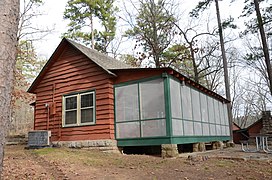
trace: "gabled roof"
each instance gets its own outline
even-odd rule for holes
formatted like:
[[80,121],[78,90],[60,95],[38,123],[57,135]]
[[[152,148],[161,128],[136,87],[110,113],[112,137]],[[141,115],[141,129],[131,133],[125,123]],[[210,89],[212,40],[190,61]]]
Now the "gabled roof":
[[44,75],[45,75],[47,70],[48,70],[50,65],[52,64],[54,59],[58,58],[61,54],[64,48],[68,44],[69,44],[78,50],[86,56],[92,61],[104,70],[109,74],[115,76],[117,76],[116,75],[108,69],[120,69],[133,68],[133,67],[126,64],[113,58],[94,50],[75,42],[69,39],[65,38],[64,37],[56,49],[43,68],[30,87],[27,92],[32,93],[34,93],[35,88],[41,80]]
[[263,119],[264,118],[261,118],[255,122],[246,128],[246,129],[250,129],[256,125],[260,123],[262,123]]
[[110,74],[114,74],[108,69],[117,69],[134,68],[131,66],[127,65],[127,64],[117,60],[104,54],[97,51],[89,48],[73,41],[69,39],[66,39],[71,45],[79,50],[95,63],[106,71]]

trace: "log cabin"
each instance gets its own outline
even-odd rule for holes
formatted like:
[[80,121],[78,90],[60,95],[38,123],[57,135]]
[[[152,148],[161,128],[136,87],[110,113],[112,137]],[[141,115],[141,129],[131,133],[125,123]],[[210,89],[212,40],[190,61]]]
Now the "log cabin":
[[164,68],[135,68],[99,52],[88,48],[71,40],[64,38],[60,43],[28,90],[29,93],[36,94],[36,101],[34,105],[34,130],[46,130],[51,131],[51,142],[72,147],[98,146],[109,147],[146,146],[169,144],[181,144],[202,142],[225,141],[230,140],[230,125],[227,110],[228,100],[193,81],[170,67]]

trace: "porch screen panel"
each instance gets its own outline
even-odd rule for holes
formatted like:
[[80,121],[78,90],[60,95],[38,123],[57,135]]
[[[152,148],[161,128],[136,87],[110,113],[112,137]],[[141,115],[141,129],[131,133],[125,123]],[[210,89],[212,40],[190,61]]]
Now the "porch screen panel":
[[182,107],[183,119],[190,120],[192,120],[192,110],[191,93],[191,89],[188,87],[184,85],[181,85],[181,91]]
[[183,121],[181,120],[172,119],[172,128],[173,134],[174,136],[183,135]]
[[180,83],[172,79],[170,79],[170,88],[171,100],[171,104],[172,118],[180,118],[181,120],[182,116],[181,105]]
[[226,131],[226,135],[230,136],[228,135],[230,135],[230,131],[229,126],[225,126]]
[[192,104],[193,110],[193,119],[196,121],[201,121],[201,117],[200,106],[199,92],[193,89],[191,89],[191,91],[193,106]]
[[194,122],[194,135],[195,135],[197,136],[202,135],[202,126],[201,122]]
[[165,118],[165,109],[164,90],[164,86],[163,79],[155,79],[157,80],[153,80],[145,82],[139,84],[140,86],[140,93],[141,111],[141,119],[150,119]]
[[214,106],[215,120],[216,124],[220,124],[220,116],[219,107],[219,103],[216,99],[212,100],[214,101]]
[[210,135],[210,129],[209,124],[207,124],[203,123],[202,125],[203,131],[203,135],[206,136]]
[[139,113],[138,94],[138,85],[136,84],[131,84],[133,85],[121,86],[123,87],[118,87],[115,89],[116,109],[116,122],[121,122],[135,120],[139,120]]
[[162,120],[155,120],[141,121],[141,127],[142,137],[151,137],[162,136],[166,136],[166,132],[165,119],[160,119]]
[[207,96],[202,93],[200,93],[200,102],[201,112],[202,122],[209,122],[208,115],[207,99]]
[[194,135],[194,124],[193,123],[195,122],[189,121],[184,121],[184,135],[186,136],[190,136]]
[[215,123],[214,107],[213,101],[214,100],[210,97],[207,97],[208,103],[208,108],[209,106],[208,110],[209,122],[211,123]]
[[216,125],[216,135],[218,136],[222,135],[221,128],[221,126],[220,125]]
[[224,123],[224,116],[223,103],[221,101],[217,101],[219,102],[219,111],[220,115],[219,113],[220,117],[220,124],[223,125]]
[[210,124],[210,135],[212,136],[216,136],[216,125],[214,124]]
[[138,122],[128,122],[124,123],[117,123],[116,126],[116,138],[133,138],[140,137],[140,123]]
[[224,116],[224,123],[225,125],[229,125],[228,115],[227,104],[223,104]]

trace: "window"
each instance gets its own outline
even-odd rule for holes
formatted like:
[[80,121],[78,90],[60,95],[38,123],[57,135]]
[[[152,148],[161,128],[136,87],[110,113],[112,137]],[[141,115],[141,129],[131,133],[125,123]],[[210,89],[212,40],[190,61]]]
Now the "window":
[[79,93],[77,94],[65,96],[63,98],[63,125],[64,127],[71,126],[76,126],[94,124],[95,122],[95,92],[93,91],[91,92]]

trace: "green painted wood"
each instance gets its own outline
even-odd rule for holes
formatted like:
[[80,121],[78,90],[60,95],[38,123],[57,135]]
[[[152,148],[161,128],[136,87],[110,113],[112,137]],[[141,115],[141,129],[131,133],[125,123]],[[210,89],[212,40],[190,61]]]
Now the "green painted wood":
[[230,140],[230,137],[228,136],[182,136],[178,137],[159,137],[141,138],[121,139],[117,140],[117,145],[121,147],[130,146],[148,146],[166,144],[187,144],[201,142],[208,142],[221,141],[225,141]]

